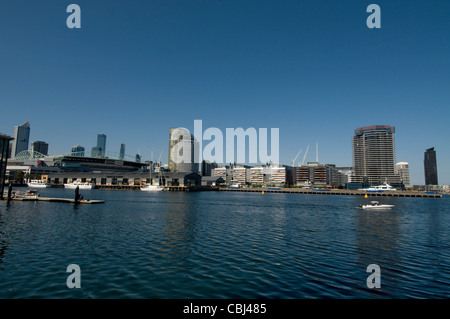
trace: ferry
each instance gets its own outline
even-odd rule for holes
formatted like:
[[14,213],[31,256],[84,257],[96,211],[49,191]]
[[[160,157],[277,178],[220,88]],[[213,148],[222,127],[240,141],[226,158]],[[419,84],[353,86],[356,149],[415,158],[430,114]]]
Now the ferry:
[[369,192],[376,192],[391,191],[395,191],[397,190],[386,182],[384,184],[370,187],[368,188],[359,189],[359,190],[363,190]]
[[365,204],[361,205],[361,208],[364,209],[390,209],[395,206],[393,205],[381,204],[377,201],[371,201],[370,204]]
[[230,189],[240,189],[241,187],[242,186],[238,183],[236,183],[231,185],[227,188]]
[[50,188],[51,186],[51,184],[49,183],[45,183],[44,181],[40,180],[30,180],[27,184],[28,187],[41,188]]
[[75,181],[72,183],[64,184],[64,188],[72,189],[76,189],[78,185],[79,190],[80,189],[91,189],[95,188],[95,184],[90,183],[86,182]]

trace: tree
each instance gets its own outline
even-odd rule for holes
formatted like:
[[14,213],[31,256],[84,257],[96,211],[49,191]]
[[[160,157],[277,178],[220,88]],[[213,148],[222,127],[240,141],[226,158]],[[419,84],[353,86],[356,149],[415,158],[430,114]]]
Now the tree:
[[14,176],[14,181],[18,183],[22,184],[23,182],[24,175],[22,171],[17,171]]

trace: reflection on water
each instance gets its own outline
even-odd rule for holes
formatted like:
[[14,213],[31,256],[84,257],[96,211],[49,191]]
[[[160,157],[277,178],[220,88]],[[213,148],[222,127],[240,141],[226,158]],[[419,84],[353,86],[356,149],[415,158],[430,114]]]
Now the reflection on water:
[[[448,298],[450,278],[450,199],[388,198],[383,200],[396,206],[390,211],[365,211],[357,207],[367,199],[349,196],[215,192],[182,193],[170,192],[149,193],[128,191],[107,191],[93,190],[82,194],[86,198],[106,200],[104,205],[74,205],[65,203],[25,202],[0,203],[0,298],[405,298]],[[79,264],[82,274],[82,289],[68,289],[65,283],[67,278],[66,267],[71,263]],[[370,289],[366,286],[367,268],[371,263],[381,266],[381,289]],[[63,189],[44,189],[41,196],[72,197],[73,193]]]

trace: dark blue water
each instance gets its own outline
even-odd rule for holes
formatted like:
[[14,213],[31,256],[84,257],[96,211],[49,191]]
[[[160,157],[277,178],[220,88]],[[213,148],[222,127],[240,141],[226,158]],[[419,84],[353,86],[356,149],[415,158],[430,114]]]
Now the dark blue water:
[[[30,202],[12,202],[8,208],[5,202],[0,202],[0,298],[308,298],[450,298],[450,196],[439,199],[413,198],[376,198],[382,202],[396,205],[391,211],[367,212],[357,206],[368,200],[361,197],[290,194],[272,194],[225,192],[172,192],[148,193],[133,191],[81,191],[86,199],[105,199],[106,204],[77,206],[66,203]],[[81,288],[68,289],[66,280],[70,274],[65,270],[69,264],[78,264],[81,270]],[[378,264],[381,270],[381,288],[367,288],[366,280],[369,275],[366,271],[369,264]],[[46,189],[39,191],[43,196],[73,198],[73,190]]]

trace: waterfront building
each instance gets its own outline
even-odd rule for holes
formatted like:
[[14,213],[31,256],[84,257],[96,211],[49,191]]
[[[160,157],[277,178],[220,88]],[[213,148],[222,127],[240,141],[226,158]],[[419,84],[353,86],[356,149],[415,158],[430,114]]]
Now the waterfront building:
[[217,167],[213,169],[212,168],[211,176],[220,177],[222,177],[226,182],[228,173],[227,171],[227,167],[225,166],[219,166],[221,167]]
[[408,162],[399,162],[395,164],[395,173],[399,175],[403,184],[406,188],[409,188],[411,186],[410,183],[410,175],[409,166]]
[[123,160],[125,156],[125,144],[121,143],[120,145],[119,158],[119,159]]
[[286,167],[283,166],[278,164],[270,164],[263,166],[264,183],[270,185],[283,186],[285,185],[287,180],[286,177],[287,172]]
[[195,160],[195,141],[194,137],[187,129],[181,128],[170,128],[169,133],[169,141],[168,162],[169,170],[173,172],[198,172],[198,164]]
[[103,157],[105,156],[106,148],[106,135],[104,134],[98,134],[97,137],[97,146],[100,150],[101,154],[101,157]]
[[71,151],[71,155],[74,156],[79,156],[81,157],[85,156],[85,149],[84,147],[80,145],[75,145],[77,146],[72,147]]
[[387,182],[394,185],[400,185],[401,183],[399,175],[395,173],[395,164],[396,160],[395,147],[395,127],[387,125],[373,125],[371,126],[361,127],[356,129],[352,140],[354,174],[352,177],[352,182],[361,183],[365,185],[378,185]]
[[31,143],[31,150],[32,152],[36,152],[40,153],[44,155],[48,155],[48,143],[41,141],[36,141]]
[[6,180],[6,171],[8,159],[8,154],[10,142],[13,138],[9,136],[0,133],[0,199],[3,199],[4,187]]
[[257,184],[263,185],[264,183],[264,170],[263,166],[256,166],[250,168],[249,180],[250,184],[254,185]]
[[207,160],[203,160],[201,164],[201,168],[200,173],[201,171],[201,176],[212,176],[212,170],[219,166],[215,163],[211,163],[211,162]]
[[247,182],[247,167],[243,165],[234,165],[232,173],[232,179],[233,183],[238,183],[242,185],[245,185]]
[[438,178],[437,167],[436,152],[433,146],[432,148],[426,149],[426,150],[424,154],[424,161],[425,181],[425,185],[438,185]]
[[14,138],[12,144],[11,158],[12,157],[14,157],[21,152],[24,151],[28,150],[29,143],[30,129],[30,125],[28,121],[27,122],[21,125],[17,126],[14,127]]

